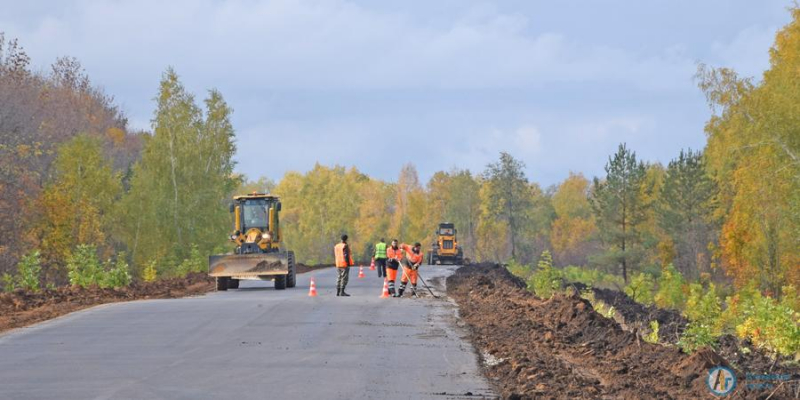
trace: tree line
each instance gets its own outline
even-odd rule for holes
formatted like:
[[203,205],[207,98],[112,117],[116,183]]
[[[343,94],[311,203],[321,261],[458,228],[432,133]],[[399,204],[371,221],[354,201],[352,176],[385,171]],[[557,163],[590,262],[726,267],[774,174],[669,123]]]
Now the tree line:
[[156,265],[160,276],[172,276],[191,271],[204,271],[205,255],[222,248],[228,229],[227,199],[242,180],[233,173],[234,131],[230,121],[231,109],[217,90],[210,90],[201,105],[182,85],[176,72],[170,68],[164,72],[156,96],[151,133],[130,130],[127,120],[112,98],[91,83],[78,61],[72,58],[59,58],[48,73],[32,71],[30,59],[16,40],[8,40],[0,33],[0,231],[0,269],[6,289],[18,286],[37,287],[71,283],[126,282],[130,280],[105,278],[124,276],[129,272],[137,278]]
[[700,67],[696,78],[713,111],[705,129],[708,139],[705,149],[680,151],[667,165],[643,161],[624,143],[609,157],[604,175],[590,179],[576,172],[557,185],[543,187],[525,175],[525,162],[504,151],[481,172],[458,169],[437,172],[426,182],[421,182],[413,164],[403,166],[394,182],[381,181],[351,167],[315,165],[308,173],[288,172],[277,182],[264,177],[252,182],[234,173],[235,133],[230,121],[232,111],[219,92],[211,89],[201,103],[185,89],[174,69],[166,70],[157,91],[151,132],[133,132],[113,99],[91,83],[75,59],[58,59],[50,73],[31,72],[29,59],[16,41],[0,38],[0,249],[0,271],[13,275],[24,257],[36,253],[42,265],[42,283],[63,284],[69,280],[68,261],[80,246],[87,246],[111,267],[123,253],[134,277],[170,276],[204,268],[205,255],[231,250],[226,239],[233,224],[227,206],[234,192],[269,191],[281,196],[284,205],[281,218],[286,246],[296,251],[299,261],[312,264],[332,262],[332,246],[341,233],[349,233],[355,253],[366,261],[379,237],[430,243],[438,222],[454,222],[466,257],[474,261],[534,263],[545,250],[551,253],[555,267],[580,266],[620,275],[625,283],[642,271],[657,276],[670,267],[692,280],[711,280],[741,287],[754,284],[765,293],[780,297],[783,285],[800,283],[800,139],[798,113],[800,86],[796,72],[800,61],[800,12],[795,8],[793,21],[779,33],[771,53],[771,66],[759,83],[736,75],[731,69]]

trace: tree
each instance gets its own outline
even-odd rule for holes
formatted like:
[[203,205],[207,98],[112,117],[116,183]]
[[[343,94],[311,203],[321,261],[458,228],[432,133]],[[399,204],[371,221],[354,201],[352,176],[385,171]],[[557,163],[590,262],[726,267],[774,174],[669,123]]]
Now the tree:
[[529,184],[524,172],[524,163],[513,158],[509,153],[501,152],[499,161],[488,165],[484,173],[484,179],[487,186],[485,202],[485,218],[497,218],[503,221],[507,226],[510,249],[510,255],[513,260],[517,257],[517,249],[520,244],[518,240],[522,235],[522,231],[525,226],[526,213],[531,204]]
[[[395,198],[393,214],[390,230],[391,235],[403,241],[412,241],[420,235],[424,236],[426,232],[421,227],[415,226],[413,230],[410,225],[415,221],[411,221],[411,213],[421,214],[419,208],[422,205],[418,198],[422,195],[423,190],[420,184],[416,168],[414,165],[409,163],[403,166],[400,172],[395,188]],[[411,209],[416,206],[416,210]]]
[[552,199],[552,203],[556,217],[553,223],[550,240],[554,251],[555,258],[561,265],[585,265],[588,261],[589,254],[597,248],[592,239],[597,234],[589,196],[589,190],[590,182],[581,174],[575,174],[571,172],[568,178],[559,185]]
[[[38,245],[41,237],[38,221],[41,217],[40,209],[44,187],[52,183],[53,167],[59,147],[77,135],[87,135],[102,141],[102,154],[110,163],[115,172],[124,171],[138,156],[140,140],[138,136],[129,134],[126,129],[127,121],[110,96],[93,86],[77,60],[66,57],[58,58],[48,73],[30,71],[31,60],[16,40],[7,40],[0,31],[0,271],[10,271],[22,255]],[[46,263],[42,269],[50,271]]]
[[153,124],[154,134],[146,138],[142,160],[134,167],[130,190],[123,202],[122,219],[124,223],[123,235],[128,243],[135,263],[141,266],[153,258],[174,260],[178,263],[189,255],[190,244],[196,244],[203,254],[209,254],[216,247],[224,242],[230,228],[230,217],[226,206],[232,192],[239,182],[233,175],[234,133],[230,120],[231,110],[217,91],[211,90],[205,102],[205,116],[192,95],[185,90],[174,70],[168,68],[161,81]]
[[281,217],[281,226],[287,247],[295,250],[300,261],[313,264],[333,262],[333,248],[342,234],[348,234],[351,238],[349,242],[355,256],[363,257],[367,252],[371,238],[357,236],[357,223],[363,201],[361,187],[369,181],[368,177],[352,167],[349,171],[339,165],[331,168],[316,164],[314,168],[306,174],[288,173],[274,191],[282,198],[283,210]]
[[253,181],[242,179],[242,183],[236,190],[236,194],[247,194],[255,192],[262,193],[271,193],[275,190],[276,185],[275,181],[267,177],[261,176],[257,180]]
[[678,158],[669,163],[657,206],[659,226],[670,236],[676,252],[675,265],[683,275],[696,280],[701,272],[709,272],[711,261],[708,249],[715,231],[713,221],[713,201],[717,192],[715,183],[707,174],[702,152],[685,151],[681,150]]
[[635,153],[627,149],[626,144],[621,144],[616,154],[610,158],[605,167],[606,175],[606,180],[594,179],[591,202],[598,224],[601,239],[606,247],[605,252],[597,260],[604,264],[615,264],[620,265],[623,278],[627,284],[629,267],[633,267],[642,258],[640,225],[645,219],[648,205],[644,201],[642,194],[642,188],[646,175],[645,165],[641,162],[637,162]]
[[705,93],[713,113],[706,126],[708,141],[705,151],[708,170],[719,186],[717,215],[722,223],[718,252],[722,260],[722,266],[740,288],[753,279],[759,279],[760,288],[778,294],[783,283],[800,284],[800,254],[796,250],[800,245],[800,135],[797,130],[800,125],[800,77],[796,74],[800,60],[800,10],[796,7],[791,10],[793,20],[777,34],[775,44],[770,53],[770,69],[765,72],[762,81],[756,85],[751,79],[741,78],[733,71],[725,68],[713,69],[700,65],[697,76],[700,89]]
[[37,226],[40,236],[39,241],[44,261],[53,268],[47,272],[48,276],[57,280],[65,279],[65,261],[74,247],[80,244],[91,245],[102,250],[105,255],[113,253],[114,207],[122,192],[121,175],[114,172],[110,161],[103,156],[102,141],[98,138],[83,134],[75,137],[61,146],[54,164],[54,173],[52,181],[46,186],[39,201],[40,217]]

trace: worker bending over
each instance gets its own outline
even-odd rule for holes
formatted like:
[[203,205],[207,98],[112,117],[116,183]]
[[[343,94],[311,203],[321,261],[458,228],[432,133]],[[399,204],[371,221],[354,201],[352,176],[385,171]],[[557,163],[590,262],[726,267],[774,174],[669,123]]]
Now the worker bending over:
[[386,271],[386,275],[388,283],[388,288],[389,294],[393,297],[395,297],[395,283],[399,266],[401,261],[403,258],[403,250],[399,247],[397,238],[391,241],[391,245],[386,252],[387,256]]
[[405,253],[405,257],[402,259],[403,271],[403,275],[401,279],[401,285],[396,296],[401,298],[409,280],[411,281],[411,290],[412,296],[416,297],[417,295],[416,291],[418,274],[417,271],[423,260],[423,254],[421,250],[421,245],[418,241],[413,247],[403,243],[400,247]]

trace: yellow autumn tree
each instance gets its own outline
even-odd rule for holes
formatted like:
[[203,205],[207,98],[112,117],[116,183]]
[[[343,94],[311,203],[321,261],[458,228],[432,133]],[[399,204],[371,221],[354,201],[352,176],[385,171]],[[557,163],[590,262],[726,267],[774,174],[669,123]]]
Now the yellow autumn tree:
[[590,183],[582,174],[570,172],[569,177],[559,185],[552,199],[552,204],[556,214],[556,218],[552,226],[550,238],[556,263],[562,265],[586,265],[590,251],[597,246],[593,241],[593,237],[596,231],[596,226],[588,198]]
[[740,77],[730,69],[712,69],[701,65],[698,72],[699,86],[705,93],[714,113],[706,126],[708,142],[705,154],[710,172],[716,177],[720,190],[718,216],[723,222],[719,250],[724,268],[740,287],[752,280],[757,280],[761,288],[777,294],[786,283],[800,285],[800,193],[800,89],[800,8],[791,9],[793,20],[777,34],[775,43],[770,52],[770,69],[765,72],[761,82],[755,85],[752,80]]

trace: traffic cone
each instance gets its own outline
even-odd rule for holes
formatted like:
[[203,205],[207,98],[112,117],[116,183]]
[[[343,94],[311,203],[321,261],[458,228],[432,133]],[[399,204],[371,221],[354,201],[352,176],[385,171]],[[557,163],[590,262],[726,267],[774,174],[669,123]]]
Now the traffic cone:
[[371,261],[370,267],[369,267],[371,271],[374,271],[376,269],[375,264],[375,262],[374,257]]
[[363,266],[359,266],[359,271],[358,278],[364,278],[365,276],[363,269]]
[[388,279],[385,278],[383,287],[382,296],[381,294],[380,298],[388,298],[390,297],[388,287]]
[[311,277],[309,291],[308,296],[311,297],[315,297],[317,296],[317,292],[315,282],[313,277]]

